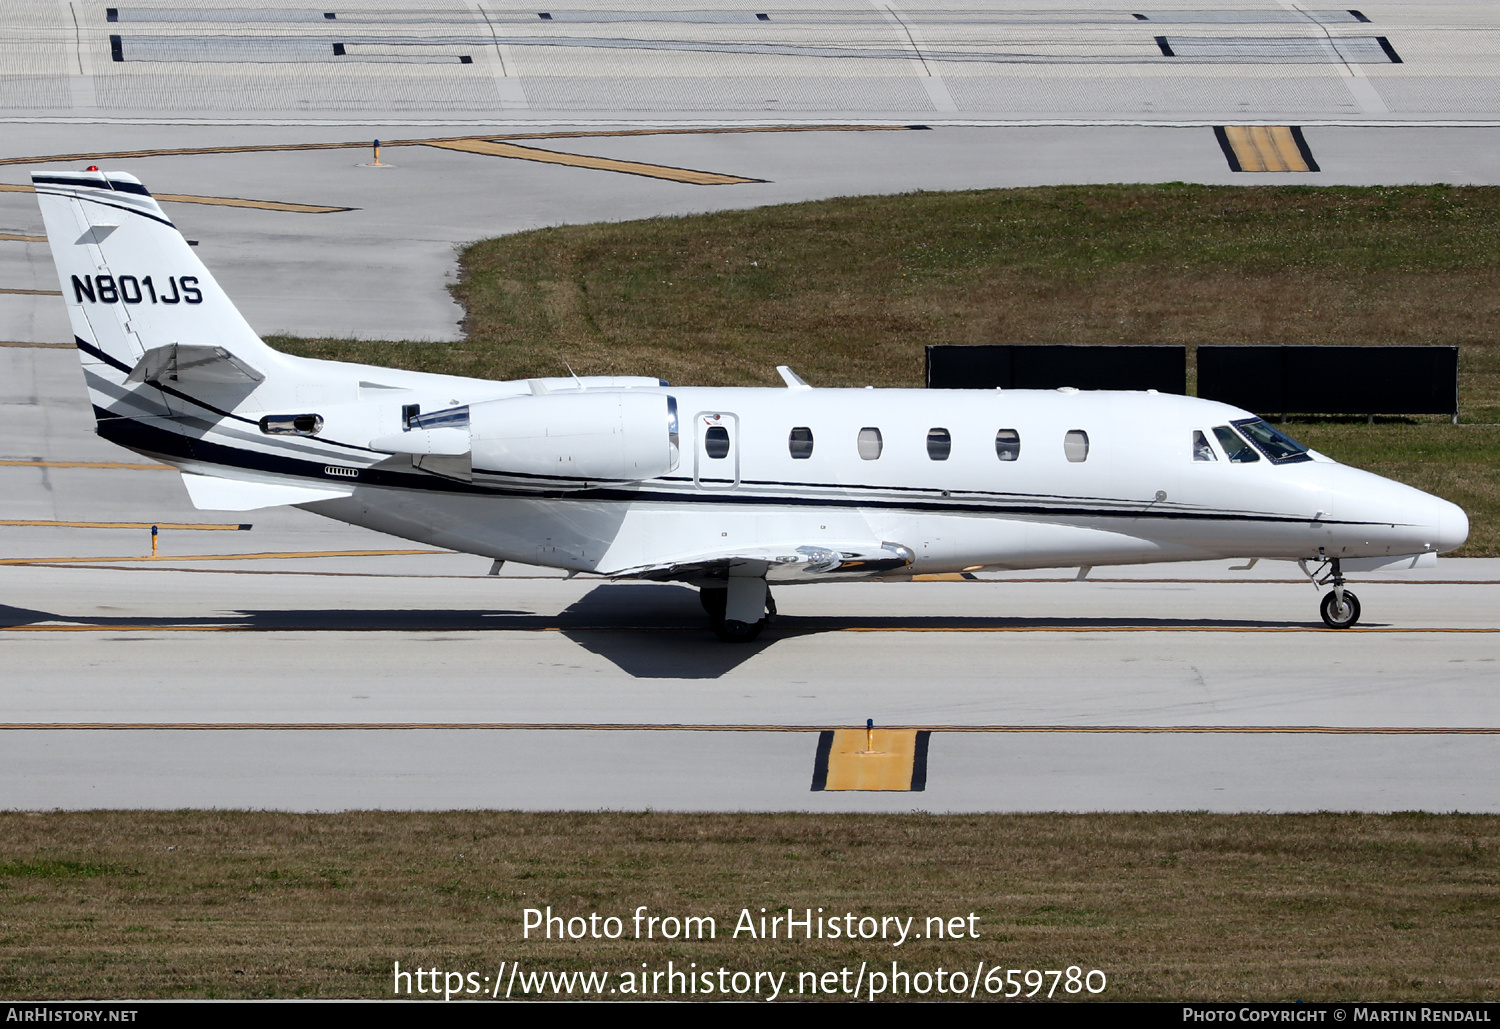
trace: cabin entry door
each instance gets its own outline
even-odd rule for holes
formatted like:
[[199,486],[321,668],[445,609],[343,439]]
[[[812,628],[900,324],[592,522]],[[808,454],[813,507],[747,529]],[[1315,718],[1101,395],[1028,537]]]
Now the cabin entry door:
[[698,488],[706,490],[734,489],[739,483],[739,424],[736,414],[720,411],[698,412],[694,419],[695,431],[694,481]]

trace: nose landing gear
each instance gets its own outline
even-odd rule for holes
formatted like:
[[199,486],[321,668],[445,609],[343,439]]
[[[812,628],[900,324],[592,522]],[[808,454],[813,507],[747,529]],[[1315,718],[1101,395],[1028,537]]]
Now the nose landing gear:
[[1323,621],[1329,628],[1342,629],[1354,626],[1360,618],[1361,610],[1358,598],[1345,587],[1339,558],[1331,558],[1316,571],[1309,571],[1305,560],[1299,561],[1299,565],[1315,586],[1332,585],[1333,589],[1323,597],[1320,606],[1320,614]]
[[1360,615],[1360,604],[1356,596],[1350,591],[1338,587],[1324,596],[1320,606],[1320,613],[1323,621],[1329,628],[1340,629],[1351,627],[1358,622]]

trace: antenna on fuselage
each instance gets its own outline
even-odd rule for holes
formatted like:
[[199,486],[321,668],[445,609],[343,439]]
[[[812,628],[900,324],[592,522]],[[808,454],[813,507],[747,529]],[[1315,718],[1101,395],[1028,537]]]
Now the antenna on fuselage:
[[573,370],[568,362],[564,361],[565,367],[577,385],[580,391],[584,391],[587,389],[580,379]]

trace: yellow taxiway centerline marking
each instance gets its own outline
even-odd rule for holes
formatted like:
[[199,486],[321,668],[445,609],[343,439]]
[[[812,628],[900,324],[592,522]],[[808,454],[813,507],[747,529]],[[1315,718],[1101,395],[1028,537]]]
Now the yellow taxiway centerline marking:
[[0,233],[0,241],[46,242],[47,237],[30,235],[6,233]]
[[431,147],[485,155],[631,174],[699,185],[738,184],[764,181],[756,179],[624,160],[570,154],[485,139],[466,139],[446,141],[432,141],[424,144]]
[[[167,194],[153,194],[154,198],[161,201],[250,208],[299,213],[334,213],[355,210],[349,207],[314,205],[238,198]],[[34,193],[34,186],[11,184],[0,184],[0,192]]]
[[15,295],[34,295],[43,296],[47,295],[58,296],[62,295],[61,291],[53,290],[8,288],[0,288],[0,294]]
[[[322,730],[349,731],[409,730],[735,732],[811,733],[828,731],[828,726],[755,724],[423,722],[1,722],[0,730],[186,730],[295,731]],[[881,732],[1120,734],[1297,734],[1320,735],[1500,735],[1500,727],[1427,726],[1227,725],[947,725],[893,726],[875,730]],[[857,732],[863,739],[866,727],[835,727],[834,732]]]
[[[703,135],[758,132],[865,131],[910,131],[926,127],[914,125],[888,126],[833,125],[825,126],[727,126],[712,128],[666,128],[549,132],[391,140],[382,141],[382,147],[423,145],[487,155],[626,173],[702,185],[751,183],[765,180],[635,162],[572,155],[522,146],[505,146],[501,140],[584,138],[657,135]],[[172,156],[369,148],[371,140],[341,142],[218,146],[70,154],[0,159],[0,166]],[[325,213],[352,210],[348,208],[178,195],[157,194],[157,200],[249,207],[305,213]],[[0,191],[31,191],[31,187],[0,184]]]
[[[381,141],[382,147],[433,145],[471,140],[497,140],[583,138],[664,135],[699,135],[796,132],[853,132],[910,131],[925,127],[912,125],[727,126],[706,128],[660,128],[512,133],[389,140]],[[178,156],[344,149],[368,149],[372,142],[369,138],[355,141],[210,146],[185,148],[159,148],[140,150],[65,154],[0,158],[0,166],[138,158],[158,156]]]
[[351,207],[316,205],[239,198],[165,194],[152,194],[159,201],[247,208],[275,211],[316,214],[347,212],[355,209]]
[[[224,561],[278,559],[296,559],[338,557],[395,556],[430,554],[447,554],[451,551],[426,549],[398,549],[394,550],[362,550],[315,552],[267,552],[153,557],[149,556],[30,558],[12,558],[0,559],[0,565],[47,565],[85,563],[130,562],[163,563],[191,561]],[[225,626],[220,628],[228,629],[239,627]],[[162,627],[166,629],[174,629],[178,627]]]
[[[176,470],[173,466],[160,464],[129,463],[121,462],[83,462],[28,460],[0,460],[0,467],[37,467],[84,468],[139,470]],[[62,347],[72,347],[72,344],[61,344]]]
[[[265,632],[372,633],[379,632],[468,633],[478,632],[551,633],[590,632],[707,632],[706,628],[697,626],[555,625],[530,627],[513,625],[429,626],[254,626],[241,624],[201,625],[26,625],[0,626],[0,632]],[[811,625],[795,627],[788,635],[811,635],[837,632],[914,633],[1254,633],[1425,634],[1500,634],[1500,628],[1469,628],[1431,627],[1330,629],[1322,626],[1288,627],[1140,626],[1050,627],[876,627]],[[50,566],[60,564],[86,564],[97,561],[142,562],[148,565],[184,561],[211,561],[253,558],[283,558],[450,553],[445,551],[357,551],[304,554],[214,555],[195,557],[70,558],[58,559],[20,558],[0,559],[0,565]]]
[[54,520],[0,520],[0,526],[58,527],[112,529],[149,529],[154,528],[180,530],[227,530],[246,531],[251,529],[251,523],[193,523],[145,522],[68,521]]

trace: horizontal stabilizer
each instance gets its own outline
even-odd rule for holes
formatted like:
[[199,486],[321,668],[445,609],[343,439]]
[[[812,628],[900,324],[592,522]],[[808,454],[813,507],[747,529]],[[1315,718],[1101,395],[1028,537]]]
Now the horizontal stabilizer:
[[383,453],[425,456],[439,455],[444,456],[458,456],[468,453],[471,448],[471,438],[468,429],[446,428],[419,429],[378,437],[370,442],[370,448]]
[[222,347],[203,345],[189,345],[173,343],[147,350],[127,377],[128,382],[173,382],[219,384],[254,384],[263,381],[264,375]]
[[233,479],[183,472],[182,480],[195,507],[200,510],[229,511],[244,511],[276,506],[302,504],[351,496],[354,488],[339,486],[306,486]]

